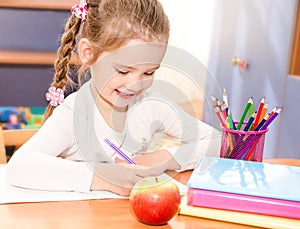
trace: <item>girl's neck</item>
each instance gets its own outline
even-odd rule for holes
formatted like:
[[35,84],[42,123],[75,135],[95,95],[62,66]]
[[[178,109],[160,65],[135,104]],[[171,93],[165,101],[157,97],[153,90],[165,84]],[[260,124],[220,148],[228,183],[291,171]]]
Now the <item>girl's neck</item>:
[[104,98],[101,95],[93,84],[93,82],[91,82],[91,91],[98,110],[109,127],[115,131],[120,132],[123,130],[126,118],[128,107],[122,108],[124,107],[117,107],[112,104]]

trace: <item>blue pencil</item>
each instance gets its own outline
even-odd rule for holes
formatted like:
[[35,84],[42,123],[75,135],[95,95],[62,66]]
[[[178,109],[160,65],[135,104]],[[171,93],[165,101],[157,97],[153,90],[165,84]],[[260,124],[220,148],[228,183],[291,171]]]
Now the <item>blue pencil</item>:
[[108,139],[106,138],[103,140],[117,153],[125,160],[130,164],[134,164],[136,163],[132,160],[123,152]]
[[270,114],[269,114],[265,116],[259,123],[254,130],[255,131],[259,131],[262,126],[264,125],[268,118]]
[[257,112],[253,113],[248,121],[246,127],[245,125],[244,131],[248,131],[254,120],[256,116]]

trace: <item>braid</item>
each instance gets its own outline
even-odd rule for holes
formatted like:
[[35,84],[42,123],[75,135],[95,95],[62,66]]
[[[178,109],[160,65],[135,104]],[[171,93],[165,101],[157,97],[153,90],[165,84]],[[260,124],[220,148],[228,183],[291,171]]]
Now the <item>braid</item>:
[[[56,60],[54,65],[55,71],[54,77],[53,81],[51,85],[57,88],[61,88],[65,92],[66,85],[73,82],[69,77],[70,66],[70,62],[72,57],[72,54],[76,46],[76,38],[79,32],[80,27],[81,23],[81,19],[79,19],[74,15],[72,14],[67,22],[65,27],[65,31],[61,39],[61,44],[58,50],[57,54],[58,58]],[[55,107],[49,104],[47,107],[44,117],[44,121],[51,115]]]

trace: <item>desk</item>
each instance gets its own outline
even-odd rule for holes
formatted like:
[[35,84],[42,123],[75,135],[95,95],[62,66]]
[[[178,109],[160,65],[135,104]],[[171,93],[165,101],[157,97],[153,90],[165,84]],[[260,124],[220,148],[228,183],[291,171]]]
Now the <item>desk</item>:
[[[0,205],[0,228],[21,228],[23,229],[28,228],[32,229],[49,228],[61,229],[70,228],[116,228],[157,228],[161,229],[170,228],[177,228],[182,229],[197,228],[218,228],[245,229],[256,228],[250,226],[230,223],[182,215],[177,216],[166,225],[157,227],[145,225],[139,222],[132,216],[128,199],[112,199],[110,200],[98,200],[76,201],[51,202],[35,203],[24,203]],[[300,160],[286,159],[266,159],[263,161],[270,163],[279,163],[300,166]],[[175,179],[183,183],[186,183],[192,171],[187,171],[182,173],[175,175]]]

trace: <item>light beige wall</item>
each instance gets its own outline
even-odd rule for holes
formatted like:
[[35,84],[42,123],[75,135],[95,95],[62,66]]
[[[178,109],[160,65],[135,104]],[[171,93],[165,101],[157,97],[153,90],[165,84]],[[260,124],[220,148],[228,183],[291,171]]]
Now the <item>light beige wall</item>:
[[[196,0],[160,0],[169,18],[171,26],[171,30],[169,44],[182,49],[199,60],[204,67],[208,65],[209,52],[211,39],[212,21],[215,0],[208,1]],[[184,98],[172,91],[168,93],[176,103],[184,103],[188,101],[203,101],[203,90],[205,87],[205,77],[199,77],[201,82],[193,82],[181,73],[170,68],[161,68],[156,75],[156,79],[163,80],[179,87],[181,91],[185,93]],[[154,87],[159,87],[159,85],[154,85]]]

